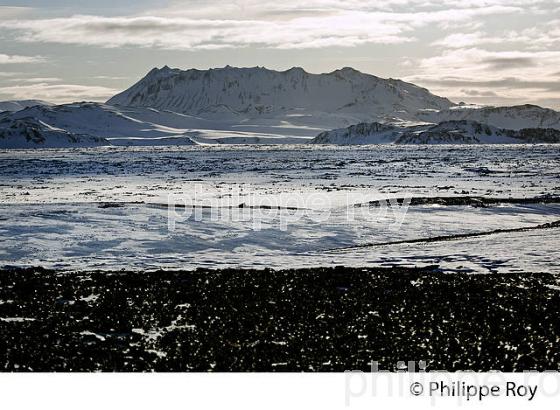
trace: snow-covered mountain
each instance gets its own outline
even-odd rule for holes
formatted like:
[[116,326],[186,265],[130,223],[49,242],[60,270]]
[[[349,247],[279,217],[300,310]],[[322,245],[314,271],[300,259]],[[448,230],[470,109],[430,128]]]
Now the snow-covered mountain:
[[[34,106],[15,112],[0,112],[0,129],[9,127],[13,121],[24,119],[32,119],[54,128],[73,134],[85,135],[104,139],[109,145],[191,145],[196,143],[211,144],[225,144],[238,143],[245,144],[268,143],[297,143],[306,142],[321,130],[308,127],[291,127],[286,124],[279,126],[263,123],[241,124],[237,121],[214,120],[150,108],[114,106],[98,103],[83,102],[53,106]],[[45,146],[45,144],[37,144],[34,139],[29,140],[24,132],[18,140],[26,142],[27,147],[33,148]],[[11,148],[14,144],[5,139],[0,139],[0,148]],[[10,140],[16,138],[15,133],[9,132]],[[69,147],[74,145],[69,141]]]
[[262,126],[298,129],[297,135],[310,136],[311,132],[345,127],[360,123],[391,123],[397,125],[415,123],[438,123],[447,121],[468,120],[503,128],[517,130],[525,128],[551,128],[560,129],[560,112],[532,105],[524,105],[509,107],[475,107],[455,104],[445,98],[439,97],[416,85],[393,79],[384,79],[349,68],[345,68],[324,74],[311,74],[298,67],[283,71],[275,71],[260,67],[248,68],[227,67],[207,70],[188,70],[172,69],[166,66],[160,69],[154,68],[142,79],[127,90],[109,99],[108,104],[121,106],[146,107],[186,114],[214,121],[234,123],[244,126],[252,125],[258,133]]
[[[103,145],[167,145],[171,142],[182,145],[195,143],[183,134],[183,130],[160,124],[156,122],[171,124],[183,121],[183,116],[171,113],[162,113],[155,110],[145,109],[120,109],[102,104],[94,103],[76,103],[54,106],[37,105],[14,112],[8,112],[0,113],[0,148],[19,148]],[[173,137],[183,138],[170,140]],[[149,121],[158,119],[155,123]],[[145,144],[148,138],[150,143]],[[192,124],[197,124],[190,119]]]
[[560,130],[549,128],[526,128],[518,130],[499,128],[474,121],[462,120],[445,121],[437,124],[428,124],[405,126],[375,123],[362,123],[350,127],[323,132],[310,142],[314,144],[331,144],[342,145],[395,143],[393,144],[508,144],[531,143],[560,143]]
[[560,129],[560,112],[534,105],[525,105],[504,107],[480,107],[472,108],[468,106],[456,106],[449,109],[439,110],[423,110],[417,113],[417,119],[422,121],[436,123],[453,120],[469,120],[491,125],[497,127],[517,130],[525,128],[549,128]]
[[376,122],[371,123],[360,123],[349,127],[336,129],[323,132],[310,141],[310,143],[317,144],[352,145],[369,144],[393,143],[404,131],[407,127],[388,124],[383,124]]
[[49,139],[54,146],[87,144],[136,145],[246,144],[313,143],[348,144],[389,143],[480,143],[557,142],[557,133],[553,130],[560,130],[560,112],[532,105],[509,107],[480,107],[457,105],[422,88],[399,80],[385,79],[346,68],[325,74],[310,74],[299,68],[277,71],[260,68],[237,68],[229,67],[206,70],[185,70],[166,68],[155,68],[129,89],[113,97],[105,104],[85,102],[53,106],[39,101],[15,101],[4,104],[9,111],[0,112],[0,148],[49,146]]
[[102,138],[84,134],[73,133],[66,130],[51,126],[33,117],[23,117],[18,119],[10,118],[5,118],[0,121],[0,148],[27,148],[31,147],[44,148],[83,147],[91,147],[96,146],[109,145],[108,141]]
[[53,104],[40,100],[14,100],[12,101],[0,101],[0,112],[14,112],[19,111],[26,108],[39,105],[42,106],[48,106]]
[[429,109],[441,110],[455,106],[450,100],[432,94],[426,89],[399,80],[384,79],[349,68],[345,68],[325,74],[311,74],[300,68],[293,68],[286,71],[275,71],[260,67],[248,68],[229,67],[206,70],[188,70],[172,69],[166,66],[161,69],[154,68],[144,78],[127,90],[111,98],[107,103],[113,105],[153,108],[214,119],[219,118],[236,119],[275,118],[320,117],[319,113],[334,115],[339,126],[360,120],[374,120],[414,119],[417,111]]
[[175,114],[166,115],[156,110],[117,108],[103,104],[83,102],[53,106],[34,106],[9,114],[4,113],[2,116],[17,119],[31,117],[58,128],[64,129],[72,133],[85,134],[105,138],[130,137],[163,137],[181,134],[182,130],[174,128],[168,125],[175,119],[175,126],[179,121],[179,116]]

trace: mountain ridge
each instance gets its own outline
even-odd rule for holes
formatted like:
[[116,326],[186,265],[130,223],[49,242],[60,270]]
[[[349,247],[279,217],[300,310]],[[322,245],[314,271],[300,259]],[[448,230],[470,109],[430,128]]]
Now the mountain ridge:
[[200,115],[213,106],[227,106],[233,112],[247,118],[268,117],[285,114],[322,112],[332,114],[353,114],[363,119],[393,117],[396,112],[404,119],[412,119],[419,109],[446,109],[456,105],[449,100],[435,95],[424,88],[399,80],[382,78],[347,67],[322,74],[312,74],[297,66],[284,71],[269,70],[263,67],[240,68],[228,66],[206,70],[189,69],[182,70],[165,66],[160,69],[154,68],[144,77],[128,89],[108,100],[106,104],[166,109],[185,114]]
[[43,106],[50,106],[54,104],[41,100],[36,100],[32,99],[30,100],[12,100],[0,101],[0,113],[5,112],[15,112],[27,108],[40,105]]
[[0,112],[0,148],[49,146],[49,139],[54,139],[51,145],[78,144],[140,145],[245,144],[297,144],[334,138],[339,143],[370,143],[372,134],[376,143],[477,143],[488,140],[488,135],[476,131],[483,127],[493,127],[503,131],[491,131],[497,143],[542,142],[556,142],[556,130],[560,130],[560,112],[530,104],[507,107],[481,107],[454,103],[447,99],[430,93],[427,89],[393,78],[385,79],[347,67],[322,74],[310,74],[300,67],[279,71],[258,67],[237,68],[229,66],[206,70],[172,68],[166,66],[152,69],[134,85],[103,103],[83,102],[55,105],[33,100],[9,103],[12,111]]
[[538,143],[560,143],[560,130],[549,128],[525,128],[518,130],[500,128],[470,120],[449,120],[434,124],[428,124],[404,126],[376,123],[361,123],[349,127],[322,132],[309,143],[314,144],[357,145],[382,144],[515,144]]

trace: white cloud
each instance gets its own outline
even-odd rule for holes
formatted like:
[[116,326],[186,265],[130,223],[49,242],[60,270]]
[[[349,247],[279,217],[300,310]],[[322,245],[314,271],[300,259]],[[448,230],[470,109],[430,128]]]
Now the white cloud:
[[406,80],[426,86],[436,93],[442,94],[456,100],[464,99],[468,101],[477,102],[508,103],[516,102],[521,103],[545,101],[557,97],[560,92],[560,84],[557,77],[557,69],[560,65],[560,51],[492,51],[478,48],[449,49],[437,56],[421,59],[414,68],[414,74],[407,76]]
[[241,47],[249,45],[278,48],[312,48],[336,45],[343,46],[352,46],[369,42],[374,43],[396,43],[410,40],[404,33],[410,30],[401,23],[397,22],[388,23],[378,16],[355,13],[346,13],[333,16],[301,17],[287,21],[231,20],[201,20],[197,19],[149,16],[145,17],[116,17],[76,16],[65,19],[57,19],[14,21],[0,22],[1,27],[21,30],[18,38],[23,41],[94,45],[104,47],[134,46],[184,50],[195,49],[212,49],[230,47]]
[[93,77],[97,79],[108,80],[123,80],[128,79],[128,77],[120,76],[113,76],[100,75]]
[[525,48],[533,50],[544,50],[560,46],[560,19],[556,19],[547,22],[543,21],[541,25],[519,30],[505,30],[501,32],[493,34],[480,31],[474,31],[467,33],[461,32],[451,34],[432,43],[433,46],[438,46],[448,48],[458,48],[473,47],[482,45],[495,44],[503,45],[507,44],[519,48]]
[[45,61],[44,57],[38,56],[28,56],[14,55],[0,54],[0,64],[8,64],[39,63]]
[[[209,3],[205,6],[162,10],[150,15],[111,17],[80,15],[64,18],[21,20],[7,20],[0,23],[0,28],[16,31],[18,40],[29,42],[42,42],[91,45],[103,47],[133,46],[183,50],[252,46],[283,49],[304,48],[318,48],[334,46],[349,47],[368,43],[387,44],[403,43],[413,40],[415,30],[432,24],[467,23],[480,16],[521,12],[522,8],[499,4],[469,8],[459,7],[420,11],[381,11],[372,2],[313,0],[302,8],[301,3],[287,2],[239,2],[227,5],[220,9],[220,18],[214,16],[218,2]],[[392,4],[405,4],[394,0]]]
[[9,79],[10,82],[29,83],[49,83],[60,82],[63,80],[62,79],[54,77],[32,77],[28,78],[15,78]]
[[119,90],[98,86],[91,86],[68,84],[52,84],[45,82],[36,84],[10,86],[4,87],[0,87],[0,95],[6,96],[6,99],[37,99],[44,100],[55,103],[65,103],[85,100],[90,101],[104,101],[116,94]]
[[484,44],[500,44],[504,42],[504,38],[493,37],[484,32],[476,31],[478,32],[466,33],[454,33],[432,43],[432,45],[447,48],[462,48],[476,46]]
[[[452,9],[466,10],[471,9],[487,9],[497,7],[512,7],[521,8],[527,11],[531,9],[538,10],[549,7],[550,0],[407,0],[308,0],[304,2],[300,0],[285,0],[281,1],[263,0],[193,0],[189,1],[181,0],[171,1],[168,7],[158,10],[156,14],[161,15],[175,16],[180,15],[193,17],[212,18],[227,16],[231,18],[242,17],[247,19],[256,16],[274,16],[279,17],[293,15],[307,15],[311,12],[318,13],[335,13],[343,11],[378,12],[409,12],[436,11]],[[153,15],[154,11],[150,10],[143,14],[147,15]]]
[[553,47],[560,48],[560,19],[556,19],[542,24],[541,26],[529,28],[516,33],[512,33],[511,37],[514,37],[516,41],[525,43],[529,48],[536,49],[549,49]]
[[492,79],[501,78],[505,75],[511,75],[523,73],[531,76],[527,77],[534,79],[547,77],[557,70],[560,59],[560,51],[493,51],[477,48],[464,48],[460,49],[446,50],[438,56],[421,59],[417,67],[424,75],[436,78],[442,78],[442,76],[463,77],[477,79]]

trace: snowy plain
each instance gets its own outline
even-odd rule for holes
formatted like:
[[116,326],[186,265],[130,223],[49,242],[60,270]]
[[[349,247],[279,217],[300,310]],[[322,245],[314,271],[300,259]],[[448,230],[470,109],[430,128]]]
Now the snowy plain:
[[[238,267],[277,268],[316,266],[417,266],[438,265],[444,270],[486,273],[498,272],[537,271],[560,273],[560,227],[514,232],[506,232],[434,242],[387,244],[383,243],[507,229],[528,228],[560,220],[560,204],[553,202],[504,203],[487,206],[424,204],[380,209],[366,205],[349,220],[348,210],[359,198],[456,197],[531,198],[560,195],[560,154],[554,145],[403,146],[387,145],[355,147],[316,146],[233,146],[137,147],[106,147],[82,149],[8,150],[0,152],[0,265],[57,267],[63,269],[173,269]],[[168,204],[171,194],[173,201],[186,199],[199,206],[201,218],[178,218],[173,230],[169,229],[169,216],[185,216],[186,208],[172,211]],[[294,197],[308,199],[314,196],[323,199],[287,210]],[[216,200],[226,217],[211,219]],[[238,210],[254,212],[240,221],[230,215]],[[279,203],[279,209],[258,208],[272,199]],[[255,212],[259,212],[260,229],[255,229]],[[328,213],[326,220],[316,217]]]

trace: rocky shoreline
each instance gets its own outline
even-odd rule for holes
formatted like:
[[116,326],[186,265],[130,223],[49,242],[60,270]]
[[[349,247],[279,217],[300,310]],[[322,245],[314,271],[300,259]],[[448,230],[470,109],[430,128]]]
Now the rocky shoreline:
[[426,361],[428,370],[522,371],[527,370],[558,370],[560,365],[560,290],[558,278],[552,275],[533,273],[479,275],[440,272],[437,268],[354,268],[336,267],[277,271],[233,269],[218,270],[130,272],[61,272],[37,268],[4,268],[0,273],[0,370],[5,371],[322,371],[369,370],[371,361],[377,361],[380,369],[395,370],[399,361]]

